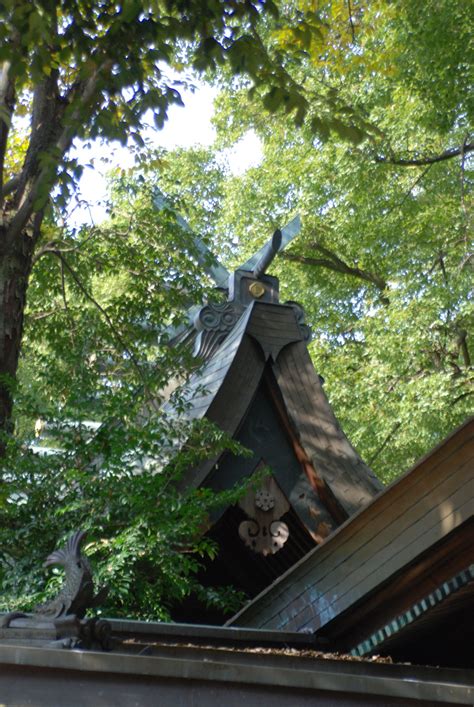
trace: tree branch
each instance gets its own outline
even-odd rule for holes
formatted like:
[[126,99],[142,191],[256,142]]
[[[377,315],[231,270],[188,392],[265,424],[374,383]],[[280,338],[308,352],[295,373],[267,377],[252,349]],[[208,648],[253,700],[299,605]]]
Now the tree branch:
[[48,318],[56,314],[61,311],[63,310],[60,309],[55,309],[53,310],[34,313],[30,313],[24,317],[32,320],[37,321],[47,318]]
[[67,311],[69,310],[68,305],[66,293],[65,272],[65,266],[64,259],[60,258],[61,280],[61,285],[62,297],[64,306],[64,310]]
[[58,81],[58,70],[52,70],[50,75],[36,85],[33,94],[32,113],[28,146],[19,178],[19,182],[14,201],[16,207],[21,205],[30,183],[41,168],[40,158],[45,155],[55,141],[61,124],[60,108],[64,109],[59,100]]
[[279,257],[295,262],[299,262],[305,265],[324,267],[331,270],[363,280],[374,285],[382,292],[388,288],[386,280],[375,273],[358,268],[350,266],[337,256],[334,252],[318,243],[313,243],[312,247],[326,257],[322,258],[316,258],[294,254],[290,252],[282,252]]
[[466,152],[467,134],[462,146],[461,156],[460,173],[460,198],[461,208],[464,218],[463,230],[464,232],[464,240],[466,244],[466,249],[468,246],[468,234],[470,222],[470,215],[466,206],[465,199],[465,170]]
[[466,398],[471,396],[474,395],[474,391],[466,391],[455,398],[452,402],[452,406],[456,405],[456,404],[462,400],[466,399]]
[[[59,241],[50,241],[40,248],[38,250],[34,255],[32,259],[32,267],[45,255],[49,253],[57,254],[58,253],[64,254],[70,252],[77,252],[83,244],[82,242],[79,246],[69,247],[62,247]],[[90,240],[90,236],[86,241]]]
[[136,359],[134,354],[124,341],[121,335],[105,310],[89,292],[82,283],[79,277],[73,268],[69,264],[61,252],[57,250],[48,250],[57,257],[58,257],[64,267],[70,274],[76,284],[84,295],[98,310],[101,313],[118,342],[122,348],[128,355],[142,382],[146,383],[141,369]]
[[54,153],[53,157],[56,167],[53,172],[51,165],[42,167],[36,173],[30,173],[20,192],[21,201],[18,209],[10,224],[7,236],[8,240],[12,241],[20,234],[34,210],[36,201],[42,187],[46,183],[50,190],[54,184],[57,174],[57,167],[69,148],[77,130],[82,108],[93,98],[97,82],[97,72],[87,82],[75,108],[70,115],[57,140],[42,148],[42,152],[50,151]]
[[4,163],[11,121],[15,100],[15,88],[10,76],[10,70],[11,66],[10,62],[4,61],[0,71],[0,206],[3,199],[3,179]]
[[465,368],[471,368],[471,361],[470,354],[467,342],[468,332],[464,329],[458,329],[456,334],[458,334],[456,343],[463,360]]
[[[7,235],[7,240],[11,243],[21,232],[35,209],[35,203],[41,191],[41,186],[45,191],[45,182],[50,192],[57,175],[57,167],[69,148],[80,124],[83,108],[95,100],[99,74],[111,63],[107,60],[85,83],[77,84],[68,96],[72,96],[80,90],[80,94],[75,99],[76,105],[67,118],[67,124],[63,126],[58,138],[47,146],[42,146],[41,151],[50,151],[54,160],[56,169],[52,170],[51,165],[44,166],[34,173],[29,175],[28,181],[21,193],[21,202],[17,211],[10,224]],[[63,106],[67,105],[63,98]]]
[[397,209],[401,209],[404,204],[411,194],[414,188],[419,184],[429,171],[433,164],[429,164],[424,171],[423,170],[405,193],[400,201],[393,206],[386,212],[385,217],[389,216],[392,213]]
[[20,180],[18,175],[15,175],[4,184],[2,188],[1,193],[0,199],[4,198],[15,191],[18,187]]
[[351,4],[350,0],[347,0],[348,10],[349,22],[351,30],[352,42],[353,43],[355,43],[356,39],[355,34],[355,28],[353,19],[352,15],[352,11]]
[[369,468],[385,448],[397,432],[401,426],[402,422],[396,422],[395,424],[380,446],[372,456],[368,462]]
[[463,145],[457,148],[449,148],[442,153],[438,155],[422,158],[407,158],[407,159],[392,157],[375,156],[375,161],[379,163],[385,163],[400,166],[424,166],[447,160],[474,150],[474,143],[465,143]]

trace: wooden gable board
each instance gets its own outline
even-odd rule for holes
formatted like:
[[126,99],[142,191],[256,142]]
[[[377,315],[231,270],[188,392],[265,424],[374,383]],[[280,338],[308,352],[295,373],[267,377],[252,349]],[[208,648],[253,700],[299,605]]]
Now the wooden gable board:
[[[195,374],[191,376],[189,382],[185,387],[185,400],[189,405],[183,416],[188,419],[195,419],[204,416],[217,395],[236,356],[244,336],[249,317],[251,313],[250,307],[243,315],[234,329],[225,340],[214,357]],[[165,412],[174,413],[173,404],[166,404]]]
[[317,474],[322,477],[346,512],[350,516],[367,504],[384,486],[361,459],[352,446],[343,432],[331,408],[314,368],[305,344],[301,342],[284,348],[273,367],[289,416],[304,448],[311,459]]

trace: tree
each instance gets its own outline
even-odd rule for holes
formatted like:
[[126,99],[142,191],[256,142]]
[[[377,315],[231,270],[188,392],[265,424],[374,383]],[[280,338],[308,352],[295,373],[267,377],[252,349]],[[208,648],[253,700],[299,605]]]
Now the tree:
[[[344,2],[313,4],[305,1],[277,5],[273,0],[218,0],[154,1],[129,0],[119,5],[108,0],[42,0],[28,1],[7,0],[0,9],[0,205],[2,209],[0,292],[0,430],[11,430],[12,396],[20,348],[27,287],[35,251],[41,236],[41,227],[52,199],[60,207],[83,168],[69,154],[74,139],[133,140],[141,146],[140,130],[146,111],[151,111],[158,129],[164,124],[169,106],[181,102],[179,89],[185,79],[175,73],[189,66],[197,72],[225,71],[261,99],[269,111],[283,110],[298,126],[306,122],[313,133],[324,135],[334,129],[347,139],[356,141],[381,133],[343,86],[327,80],[323,74],[313,81],[307,68],[336,62],[336,70],[357,69],[357,55],[351,44],[356,20],[378,21],[378,4],[372,11],[362,3],[353,3],[347,14]],[[399,21],[392,10],[379,14],[390,23]],[[414,26],[421,6],[416,2],[416,11],[405,12]],[[460,97],[467,80],[464,74],[455,86]],[[418,52],[421,58],[428,34],[422,33]],[[456,26],[445,9],[446,27]],[[398,32],[402,45],[407,29]]]
[[[91,233],[60,232],[57,215],[83,169],[69,154],[75,139],[132,140],[141,146],[140,127],[150,109],[158,128],[164,124],[170,104],[179,103],[182,78],[175,74],[187,66],[199,72],[213,70],[220,64],[259,87],[268,86],[295,109],[298,121],[308,105],[291,76],[262,38],[279,14],[272,0],[124,2],[52,0],[8,1],[0,7],[0,205],[3,213],[0,225],[0,451],[3,457],[2,512],[2,584],[5,595],[28,593],[33,602],[40,583],[34,561],[58,542],[58,535],[79,525],[90,528],[98,553],[97,537],[110,538],[123,578],[155,577],[151,584],[156,600],[148,608],[154,615],[163,610],[164,595],[189,591],[195,559],[182,550],[188,541],[196,552],[213,552],[197,539],[211,499],[197,494],[183,500],[172,489],[176,473],[218,445],[230,444],[213,430],[177,427],[158,416],[139,424],[140,413],[153,403],[170,371],[184,370],[181,354],[152,344],[146,334],[150,321],[159,332],[183,297],[196,296],[196,272],[169,258],[169,250],[193,256],[189,236],[178,233],[169,220],[141,207],[141,223],[131,219]],[[33,420],[39,434],[45,421],[60,427],[62,440],[56,456],[39,458],[28,452]],[[185,452],[172,473],[161,473],[171,441],[179,440]],[[134,473],[136,455],[155,459],[149,474]],[[31,299],[26,337],[22,345],[28,285]],[[132,607],[144,611],[145,582]],[[15,419],[18,435],[11,437],[13,399],[18,403]],[[156,577],[158,558],[169,568]],[[150,538],[159,514],[161,531]],[[96,435],[90,433],[91,424],[103,423]],[[16,377],[22,344],[21,380]],[[100,472],[93,473],[95,460],[100,459]],[[142,555],[146,546],[155,559]],[[138,230],[132,239],[130,220]]]
[[[280,19],[280,28],[265,39],[294,49],[287,69],[305,90],[306,98],[333,95],[332,113],[327,105],[325,125],[308,110],[297,130],[283,100],[265,100],[273,119],[261,111],[260,97],[229,78],[229,90],[219,98],[218,149],[233,144],[251,127],[263,140],[264,158],[261,166],[218,185],[222,196],[214,231],[232,235],[241,245],[240,260],[299,210],[303,223],[303,234],[273,265],[281,274],[287,297],[302,302],[314,331],[313,356],[339,418],[363,456],[387,482],[447,435],[472,410],[472,322],[469,194],[472,188],[472,103],[467,89],[466,34],[468,23],[464,3],[442,3],[433,8],[425,3],[399,1],[391,4],[381,3],[320,3],[321,37],[306,31],[306,19],[291,8]],[[342,107],[351,103],[352,126],[340,122]]]
[[[25,608],[38,603],[57,589],[58,577],[54,575],[46,586],[42,563],[51,550],[77,528],[89,531],[87,552],[98,564],[98,580],[111,588],[107,604],[102,607],[109,614],[168,619],[174,605],[193,592],[204,601],[227,609],[241,605],[236,593],[201,587],[195,576],[202,558],[214,555],[216,548],[205,536],[210,509],[234,501],[241,489],[218,495],[204,489],[177,489],[182,473],[221,449],[242,450],[206,421],[189,423],[159,409],[169,393],[171,379],[184,379],[190,366],[188,349],[167,345],[167,324],[181,321],[175,310],[182,311],[189,298],[199,300],[206,294],[206,284],[187,233],[180,229],[171,210],[157,214],[150,191],[142,180],[117,177],[113,191],[113,217],[99,228],[74,231],[44,226],[44,242],[36,254],[25,318],[25,329],[16,394],[15,418],[16,433],[7,446],[0,497],[0,578],[2,609]],[[175,409],[185,409],[186,400],[176,390],[173,395]]]
[[[4,506],[2,583],[8,593],[26,591],[13,567],[24,568],[34,537],[38,555],[56,543],[59,529],[85,522],[95,540],[91,549],[100,557],[108,537],[116,554],[114,577],[127,576],[113,609],[142,613],[150,599],[144,578],[151,575],[157,615],[167,593],[189,592],[194,559],[187,551],[189,538],[202,529],[209,498],[191,497],[189,505],[176,496],[166,474],[135,475],[130,450],[165,466],[170,440],[181,439],[185,453],[175,471],[209,453],[209,444],[229,444],[214,432],[175,428],[160,416],[137,428],[135,414],[149,404],[172,369],[185,370],[185,353],[154,344],[147,332],[172,320],[174,308],[200,296],[190,240],[138,198],[138,182],[120,184],[118,203],[132,202],[115,223],[91,233],[59,232],[46,205],[53,193],[58,204],[78,168],[67,155],[74,137],[136,138],[145,111],[151,106],[160,124],[171,101],[179,101],[178,82],[164,79],[164,67],[187,61],[203,71],[219,65],[231,89],[220,99],[220,147],[231,144],[252,127],[264,140],[264,163],[239,179],[226,174],[206,151],[155,156],[162,188],[178,199],[188,193],[186,216],[232,264],[231,238],[240,240],[239,259],[297,210],[303,216],[304,232],[279,262],[287,297],[303,302],[314,331],[313,354],[339,418],[364,457],[387,481],[464,419],[471,400],[472,352],[469,329],[473,317],[468,296],[472,260],[468,247],[471,138],[469,134],[471,111],[465,55],[467,11],[463,2],[440,2],[435,9],[417,0],[397,0],[393,3],[329,1],[315,4],[304,1],[275,5],[237,2],[230,3],[176,3],[132,4],[62,3],[57,10],[43,2],[5,5],[2,89],[1,152],[4,171],[2,290],[6,305],[0,335],[3,347],[3,421],[9,420],[28,276],[34,264],[16,418],[17,428],[30,436],[34,421],[55,420],[61,427],[63,453],[56,460],[16,455],[18,444],[11,440],[0,501]],[[20,122],[7,127],[12,110],[30,115],[30,130],[23,140]],[[101,456],[103,474],[91,474],[91,459]],[[27,581],[37,592],[40,575],[26,572]],[[92,436],[86,422],[109,422]],[[166,572],[154,573],[160,557],[166,559]],[[189,255],[185,265],[172,257],[182,250]],[[164,532],[151,538],[150,528],[163,524]],[[160,498],[161,507],[142,500]]]
[[[216,62],[228,62],[234,71],[242,69],[256,76],[268,70],[268,61],[258,51],[255,29],[262,13],[277,12],[272,0],[209,2],[200,0],[185,2],[128,0],[118,5],[108,0],[82,0],[78,2],[47,0],[6,0],[0,10],[0,204],[2,211],[1,231],[0,312],[0,431],[11,430],[12,395],[20,351],[27,286],[35,251],[38,247],[43,223],[53,194],[55,205],[60,204],[82,169],[68,154],[74,140],[101,138],[126,142],[129,137],[141,144],[140,127],[146,111],[151,111],[158,129],[163,125],[170,105],[182,102],[178,91],[183,79],[171,77],[185,65],[199,71],[215,67]],[[18,140],[19,133],[25,133],[24,139]]]

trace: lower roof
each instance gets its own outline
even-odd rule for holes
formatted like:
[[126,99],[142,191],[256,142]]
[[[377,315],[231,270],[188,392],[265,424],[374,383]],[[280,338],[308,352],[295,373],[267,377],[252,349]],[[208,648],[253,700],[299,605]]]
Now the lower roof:
[[386,489],[361,511],[336,530],[324,543],[308,553],[304,558],[245,607],[229,621],[229,625],[248,626],[286,630],[307,630],[324,634],[334,621],[349,622],[350,616],[360,617],[360,604],[383,590],[385,606],[389,606],[399,597],[389,589],[392,582],[422,557],[426,558],[423,572],[429,572],[430,550],[448,538],[462,533],[464,565],[458,571],[474,562],[474,546],[472,542],[472,523],[474,516],[474,419],[471,419],[403,476]]
[[196,707],[207,707],[224,702],[229,707],[241,705],[243,699],[250,705],[292,706],[323,705],[388,705],[428,707],[439,704],[450,705],[472,704],[474,700],[474,677],[473,672],[390,664],[386,661],[352,659],[348,656],[326,655],[308,648],[310,637],[299,634],[111,620],[116,645],[111,653],[26,646],[0,640],[0,671],[3,705],[30,703],[40,707],[59,705],[71,707],[102,704],[152,706],[159,702],[168,706],[192,704]]
[[363,656],[381,653],[413,662],[457,666],[472,666],[474,661],[474,563],[438,586],[429,594],[412,604],[402,613],[392,618],[368,636],[350,652],[354,655]]

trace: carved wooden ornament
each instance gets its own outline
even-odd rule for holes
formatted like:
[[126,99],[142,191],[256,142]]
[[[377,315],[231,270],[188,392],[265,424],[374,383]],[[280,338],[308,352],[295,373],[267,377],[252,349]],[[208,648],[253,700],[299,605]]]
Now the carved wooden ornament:
[[289,530],[287,525],[279,519],[289,510],[290,506],[286,498],[275,480],[271,477],[266,477],[258,489],[249,489],[245,497],[240,500],[238,504],[251,519],[239,523],[239,535],[246,545],[252,550],[265,556],[276,553],[283,547],[289,536]]

